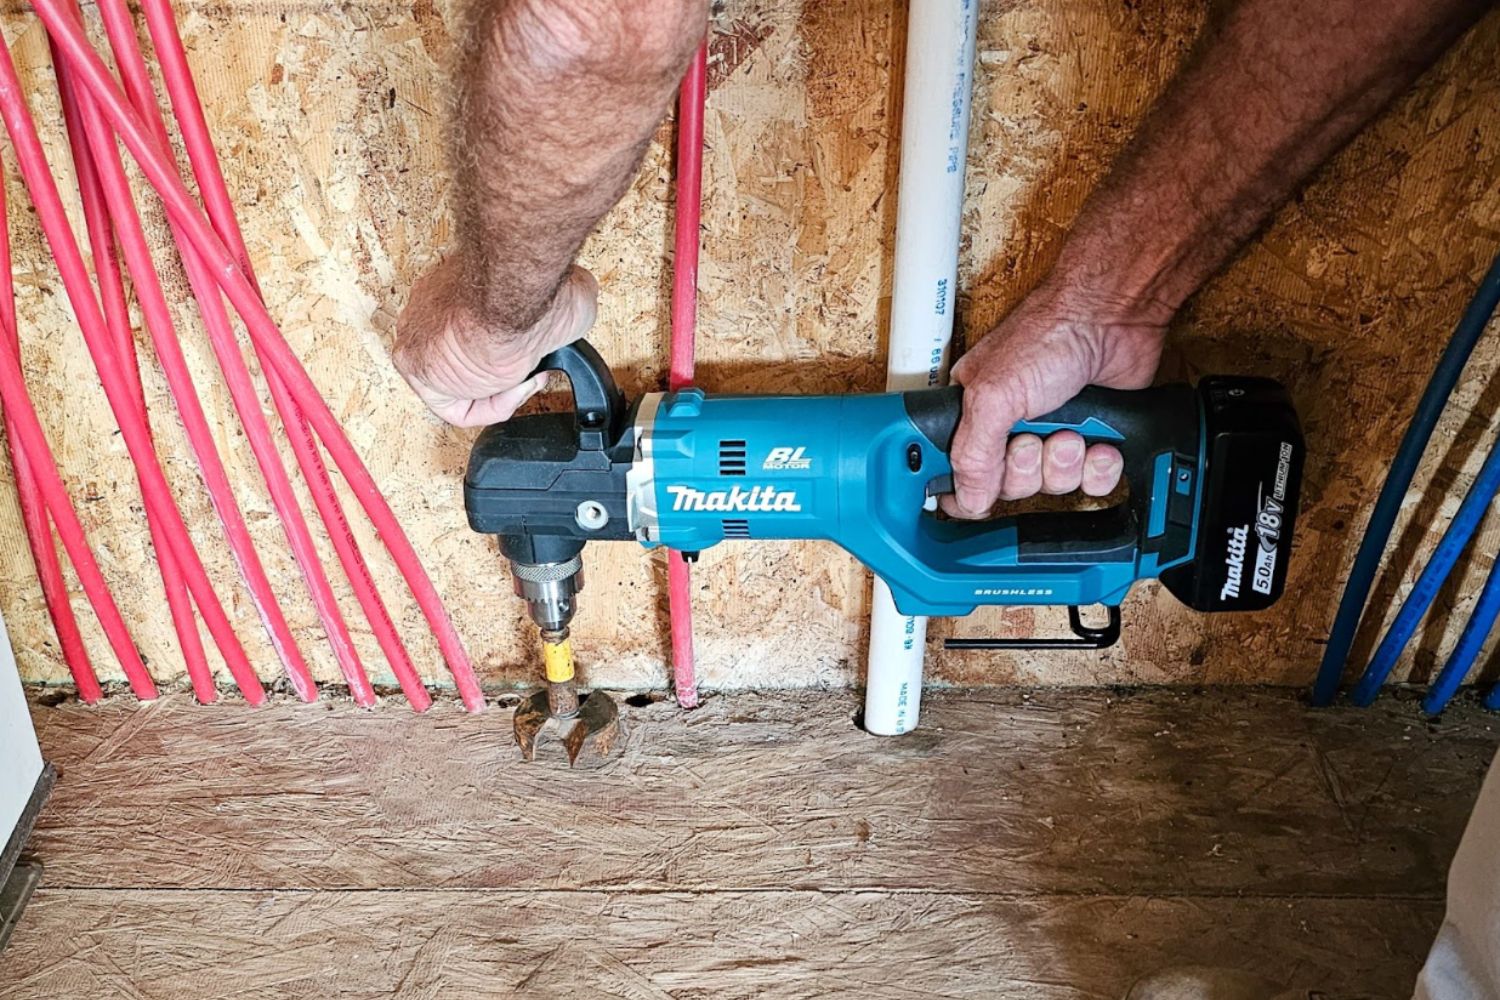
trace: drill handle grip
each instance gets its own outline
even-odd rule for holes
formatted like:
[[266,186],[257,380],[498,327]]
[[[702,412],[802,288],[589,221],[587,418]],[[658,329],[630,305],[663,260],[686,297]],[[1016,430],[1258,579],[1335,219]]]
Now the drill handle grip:
[[[1066,429],[1079,433],[1087,444],[1109,444],[1118,447],[1125,459],[1125,474],[1133,487],[1151,485],[1141,477],[1152,474],[1157,455],[1169,450],[1195,451],[1198,435],[1197,401],[1193,390],[1184,384],[1171,384],[1149,389],[1129,391],[1089,386],[1059,408],[1038,417],[1017,422],[1009,434],[1033,433],[1043,437]],[[943,453],[951,452],[952,440],[963,411],[963,387],[955,385],[937,389],[911,391],[904,394],[905,408],[914,425]],[[951,482],[946,479],[933,492],[951,492]]]
[[[1042,436],[1064,430],[1077,431],[1089,444],[1108,443],[1125,450],[1137,444],[1150,446],[1184,416],[1184,405],[1192,408],[1191,391],[1180,385],[1169,385],[1151,389],[1130,391],[1088,386],[1067,403],[1042,416],[1017,422],[1009,434],[1033,433]],[[962,415],[963,386],[953,385],[944,388],[912,391],[904,394],[906,409],[916,427],[944,453],[950,451],[953,437]]]
[[[1130,495],[1118,508],[1106,510],[1029,513],[1001,520],[1014,531],[1019,558],[1025,562],[1112,562],[1132,559],[1165,533],[1170,490],[1183,486],[1196,487],[1200,429],[1199,406],[1195,391],[1185,384],[1171,384],[1143,390],[1129,391],[1090,386],[1055,411],[1014,424],[1010,434],[1032,433],[1044,436],[1068,429],[1079,433],[1088,444],[1111,444],[1121,451]],[[962,386],[904,393],[905,409],[914,426],[946,456],[962,414]],[[984,533],[1002,525],[994,521],[951,526],[950,531]],[[952,492],[952,475],[943,475],[927,487],[930,494]],[[1179,484],[1178,475],[1191,476]]]

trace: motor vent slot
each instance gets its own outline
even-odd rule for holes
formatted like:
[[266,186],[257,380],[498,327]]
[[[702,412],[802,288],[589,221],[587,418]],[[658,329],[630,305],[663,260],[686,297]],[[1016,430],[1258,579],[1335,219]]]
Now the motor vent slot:
[[722,525],[725,537],[731,539],[741,539],[750,538],[750,530],[749,521],[742,519],[724,519]]
[[747,469],[747,443],[743,440],[722,440],[719,444],[719,471],[721,476],[731,476],[742,477],[746,475]]

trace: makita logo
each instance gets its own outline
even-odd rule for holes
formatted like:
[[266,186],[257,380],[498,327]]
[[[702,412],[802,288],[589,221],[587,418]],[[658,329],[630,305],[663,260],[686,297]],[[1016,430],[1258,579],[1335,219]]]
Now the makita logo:
[[1240,527],[1228,529],[1227,555],[1226,560],[1227,572],[1226,581],[1221,589],[1220,600],[1239,598],[1249,533],[1249,525]]
[[689,486],[673,485],[666,488],[673,499],[672,510],[677,511],[704,512],[800,512],[802,508],[794,491],[781,491],[769,486],[755,486],[747,490],[737,486],[727,490],[701,491]]
[[794,470],[808,470],[811,466],[811,459],[805,457],[805,447],[777,447],[772,449],[762,465],[763,470],[771,471]]

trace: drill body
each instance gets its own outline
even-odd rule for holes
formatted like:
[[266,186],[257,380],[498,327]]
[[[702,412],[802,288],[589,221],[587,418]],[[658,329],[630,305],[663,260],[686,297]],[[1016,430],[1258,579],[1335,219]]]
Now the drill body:
[[727,540],[812,539],[831,541],[854,555],[889,585],[899,609],[907,614],[953,617],[986,605],[1119,605],[1137,579],[1158,578],[1187,605],[1206,611],[1260,609],[1275,601],[1285,581],[1304,447],[1295,413],[1280,386],[1266,379],[1218,377],[1133,392],[1091,388],[1047,417],[1018,424],[1013,432],[1078,431],[1086,441],[1114,443],[1123,453],[1130,496],[1112,509],[1028,514],[980,522],[946,520],[933,513],[936,497],[952,490],[948,450],[963,407],[960,388],[843,396],[708,395],[696,389],[650,394],[627,406],[598,353],[582,342],[548,357],[541,369],[564,371],[573,385],[574,412],[529,415],[486,429],[474,446],[465,485],[466,509],[474,530],[499,536],[522,595],[542,628],[565,627],[581,582],[581,551],[589,540],[626,540],[693,553]]

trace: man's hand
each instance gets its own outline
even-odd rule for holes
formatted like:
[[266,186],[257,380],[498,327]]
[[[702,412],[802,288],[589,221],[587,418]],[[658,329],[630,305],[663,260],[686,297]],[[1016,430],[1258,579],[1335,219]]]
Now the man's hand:
[[507,330],[502,322],[488,320],[463,276],[463,268],[457,258],[449,258],[418,281],[399,320],[394,360],[396,367],[426,405],[443,420],[460,427],[479,427],[504,421],[546,384],[546,374],[527,379],[543,355],[583,337],[595,320],[598,288],[592,275],[580,267],[572,267],[540,318],[525,330]]
[[1149,386],[1157,367],[1166,328],[1162,310],[1117,303],[1089,302],[1081,293],[1058,292],[1044,286],[1031,294],[953,367],[953,381],[965,387],[963,417],[955,434],[951,454],[955,475],[955,493],[943,502],[950,515],[968,518],[986,518],[998,499],[1015,500],[1040,492],[1060,494],[1081,490],[1091,496],[1104,496],[1115,488],[1124,466],[1121,454],[1110,445],[1085,446],[1081,435],[1067,430],[1042,439],[1029,433],[1009,438],[1010,428],[1020,420],[1038,417],[1065,403],[1089,384],[1132,390]]
[[545,382],[527,377],[543,355],[584,335],[595,319],[597,287],[589,273],[571,265],[590,231],[627,190],[709,21],[707,0],[462,0],[449,150],[454,179],[455,250],[448,260],[419,282],[398,324],[395,365],[428,406],[444,420],[463,427],[502,422]]
[[1085,449],[1077,435],[1019,436],[1006,445],[1008,429],[1019,419],[1036,417],[1068,400],[1088,383],[1128,389],[1148,386],[1157,365],[1165,325],[1190,294],[1219,269],[1312,170],[1405,87],[1495,0],[1323,0],[1236,0],[1212,17],[1191,57],[1075,221],[1048,280],[954,366],[953,379],[965,386],[964,415],[952,445],[957,492],[944,505],[955,516],[986,517],[997,498],[1017,498],[1039,491],[1105,493],[1116,484],[1123,463],[1114,448]]

